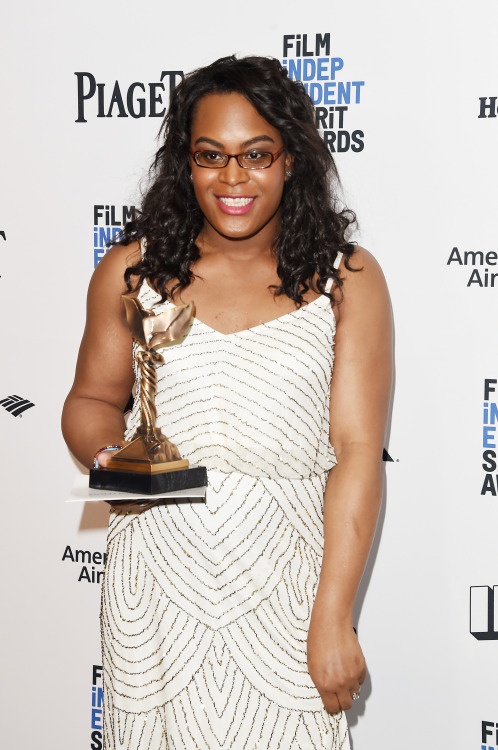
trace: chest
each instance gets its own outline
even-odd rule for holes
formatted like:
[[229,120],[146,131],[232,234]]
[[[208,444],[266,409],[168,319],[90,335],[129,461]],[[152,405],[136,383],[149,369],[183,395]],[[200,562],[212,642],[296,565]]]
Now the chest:
[[[275,296],[272,285],[279,285],[278,277],[260,279],[256,278],[221,278],[214,280],[198,278],[186,289],[182,292],[181,297],[175,300],[176,304],[187,303],[193,300],[196,307],[196,317],[206,325],[225,335],[252,328],[272,321],[298,309],[296,303],[284,294]],[[318,295],[309,292],[305,296],[306,304],[316,299]]]

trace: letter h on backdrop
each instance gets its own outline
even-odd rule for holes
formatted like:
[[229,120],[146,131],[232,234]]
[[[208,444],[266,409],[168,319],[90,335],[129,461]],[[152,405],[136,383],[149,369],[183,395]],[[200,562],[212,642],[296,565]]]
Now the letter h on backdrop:
[[478,118],[493,118],[497,117],[497,97],[479,97],[480,106]]

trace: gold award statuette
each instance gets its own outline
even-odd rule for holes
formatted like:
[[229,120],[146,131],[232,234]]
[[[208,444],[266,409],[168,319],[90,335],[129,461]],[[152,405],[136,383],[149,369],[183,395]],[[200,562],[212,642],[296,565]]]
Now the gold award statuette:
[[[194,303],[170,308],[156,316],[152,310],[145,310],[137,299],[123,295],[127,323],[133,338],[142,347],[135,356],[140,370],[140,398],[141,418],[140,425],[129,443],[113,455],[106,468],[91,469],[89,487],[96,489],[120,491],[150,495],[205,486],[207,482],[207,473],[205,467],[189,467],[188,460],[182,459],[177,447],[165,437],[156,425],[155,395],[157,380],[156,365],[164,363],[164,359],[157,349],[181,343],[190,331],[195,313]],[[194,498],[202,503],[203,498]]]

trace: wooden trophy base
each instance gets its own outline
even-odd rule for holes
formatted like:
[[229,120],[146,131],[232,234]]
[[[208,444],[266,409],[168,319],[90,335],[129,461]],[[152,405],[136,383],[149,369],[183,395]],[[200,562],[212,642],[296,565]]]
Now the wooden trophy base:
[[[142,473],[131,470],[99,469],[90,469],[89,486],[94,489],[128,492],[135,494],[153,495],[204,486],[207,484],[207,471],[205,467],[192,467],[183,469],[150,473]],[[191,498],[189,502],[205,502],[205,498]],[[172,497],[171,502],[178,502]]]
[[[136,494],[153,495],[206,486],[207,482],[207,471],[205,467],[189,467],[189,461],[181,458],[170,460],[153,462],[143,440],[139,437],[113,455],[106,468],[90,469],[89,487],[93,489],[135,493]],[[205,502],[205,498],[191,498],[190,502]],[[168,443],[163,436],[161,442]],[[175,498],[171,498],[171,502],[175,503]]]

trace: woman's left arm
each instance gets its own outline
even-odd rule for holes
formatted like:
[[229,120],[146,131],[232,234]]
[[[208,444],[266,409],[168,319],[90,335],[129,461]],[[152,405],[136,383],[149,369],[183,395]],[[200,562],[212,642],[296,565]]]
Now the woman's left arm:
[[357,692],[366,675],[365,661],[353,628],[353,609],[356,594],[367,559],[375,530],[382,495],[383,475],[382,455],[390,400],[393,365],[391,308],[385,280],[379,265],[368,252],[358,247],[351,259],[351,267],[362,269],[354,272],[343,269],[343,300],[335,309],[338,320],[336,336],[334,373],[332,380],[330,415],[331,430],[330,438],[336,452],[337,464],[330,472],[324,499],[324,552],[320,579],[311,618],[308,636],[308,669],[327,710],[332,714],[352,706],[352,693]]

